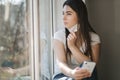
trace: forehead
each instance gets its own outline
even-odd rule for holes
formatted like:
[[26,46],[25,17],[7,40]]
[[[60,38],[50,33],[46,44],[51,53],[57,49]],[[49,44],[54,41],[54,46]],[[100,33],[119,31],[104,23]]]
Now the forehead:
[[72,8],[70,6],[66,5],[63,7],[63,11],[65,12],[69,11],[74,12]]

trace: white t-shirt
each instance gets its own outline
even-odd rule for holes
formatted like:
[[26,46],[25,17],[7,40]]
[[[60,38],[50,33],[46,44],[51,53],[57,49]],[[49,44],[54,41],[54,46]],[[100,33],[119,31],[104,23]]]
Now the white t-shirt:
[[[54,38],[54,39],[58,40],[64,44],[64,45],[66,49],[66,41],[65,30],[63,29],[64,30],[60,30],[56,32],[55,31]],[[91,38],[91,45],[93,45],[97,44],[101,42],[100,39],[100,38],[96,33],[90,32]],[[68,64],[69,67],[73,69],[74,68],[80,65],[72,56],[71,58],[71,62],[68,62],[71,64]],[[55,62],[55,74],[60,73],[61,72],[57,64]],[[81,46],[80,49],[83,53],[82,49],[86,49],[85,48],[84,44],[81,49]]]

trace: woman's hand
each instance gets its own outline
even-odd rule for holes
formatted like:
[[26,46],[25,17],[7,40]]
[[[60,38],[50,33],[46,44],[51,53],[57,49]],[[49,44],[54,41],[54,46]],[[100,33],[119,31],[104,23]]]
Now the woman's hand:
[[89,71],[88,70],[77,67],[71,71],[71,77],[72,77],[76,80],[80,80],[84,78],[90,77],[91,75]]
[[68,48],[75,47],[75,43],[77,38],[76,34],[73,32],[72,32],[68,35],[67,40],[67,42]]

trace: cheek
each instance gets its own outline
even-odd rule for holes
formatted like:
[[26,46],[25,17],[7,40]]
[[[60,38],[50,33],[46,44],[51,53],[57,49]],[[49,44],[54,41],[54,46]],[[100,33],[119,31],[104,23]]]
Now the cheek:
[[72,25],[77,24],[78,20],[75,18],[71,18],[70,22],[72,23],[70,24],[74,24]]
[[68,23],[70,24],[65,25],[69,28],[70,28],[78,23],[76,22],[78,21],[72,20]]
[[71,17],[66,17],[66,19],[68,23],[65,25],[69,28],[73,26],[78,23],[77,18],[74,16],[75,17],[71,16],[73,17],[69,16]]

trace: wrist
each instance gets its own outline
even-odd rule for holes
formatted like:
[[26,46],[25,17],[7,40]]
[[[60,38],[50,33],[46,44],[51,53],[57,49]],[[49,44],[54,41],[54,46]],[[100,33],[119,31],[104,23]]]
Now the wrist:
[[68,76],[71,77],[72,77],[72,70],[68,70],[67,73]]
[[72,46],[70,46],[69,49],[72,50],[78,47],[74,46],[76,45]]
[[73,76],[74,73],[74,70],[70,70],[69,75],[70,77],[75,78]]

